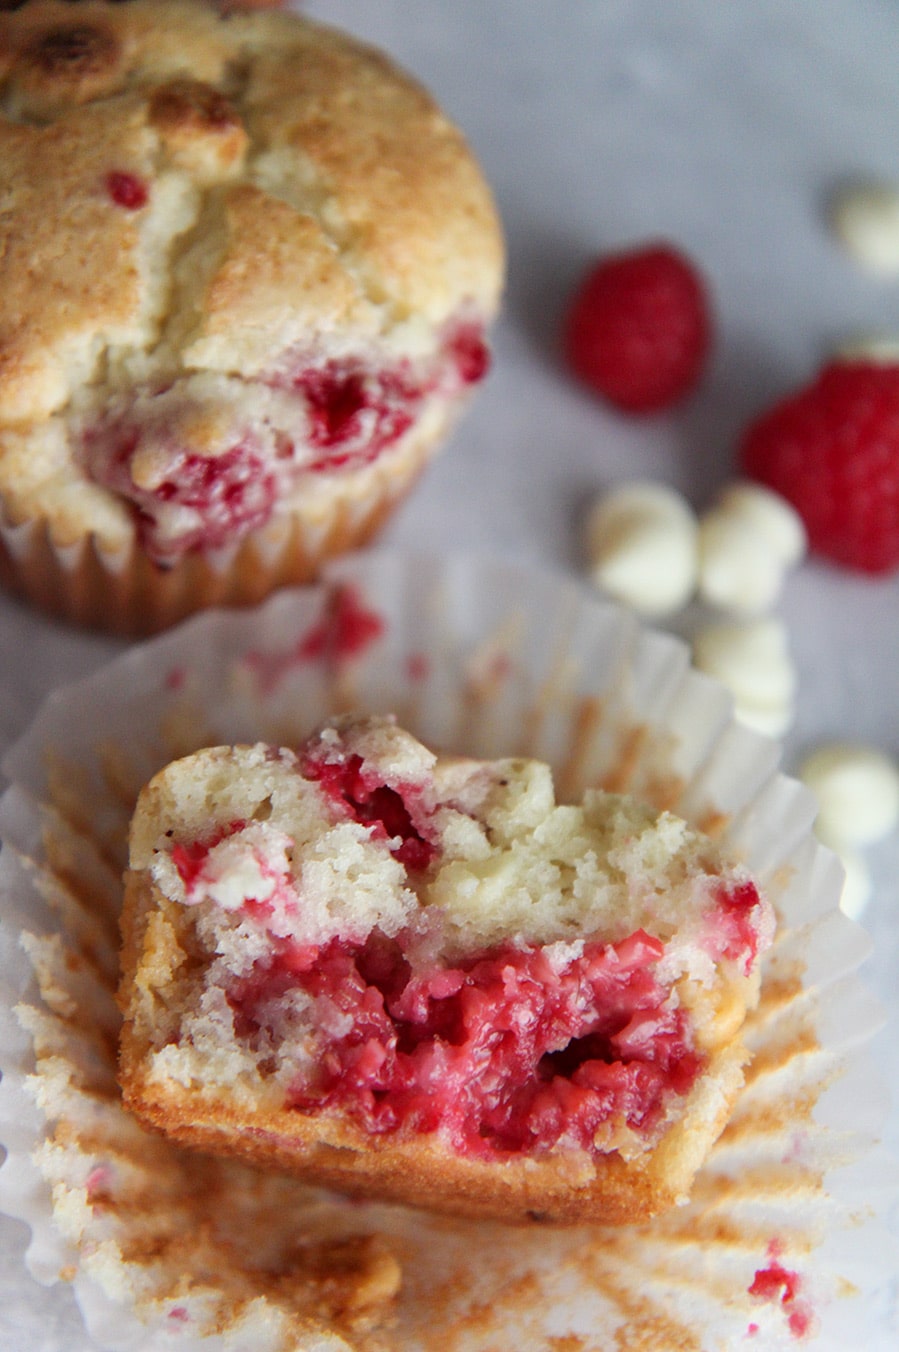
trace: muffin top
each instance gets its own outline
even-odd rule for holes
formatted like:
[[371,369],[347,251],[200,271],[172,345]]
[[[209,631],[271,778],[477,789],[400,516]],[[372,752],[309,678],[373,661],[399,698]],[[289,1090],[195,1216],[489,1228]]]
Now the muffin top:
[[175,379],[185,371],[261,376],[277,368],[285,354],[314,340],[332,352],[376,342],[402,354],[427,347],[434,332],[467,312],[481,322],[494,312],[501,283],[503,243],[491,197],[462,137],[423,90],[381,55],[355,40],[285,12],[248,12],[225,15],[190,0],[134,0],[127,4],[39,0],[0,15],[0,427],[22,430],[64,411],[86,385],[103,392]]

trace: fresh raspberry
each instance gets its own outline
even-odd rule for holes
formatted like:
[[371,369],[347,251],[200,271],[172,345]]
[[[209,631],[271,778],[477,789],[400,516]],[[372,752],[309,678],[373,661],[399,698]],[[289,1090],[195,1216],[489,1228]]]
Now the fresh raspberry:
[[672,405],[687,395],[698,383],[710,346],[712,325],[705,286],[694,265],[673,247],[657,243],[604,258],[586,274],[569,308],[564,331],[564,350],[569,365],[579,377],[620,408],[633,412],[650,412]]
[[744,470],[789,500],[803,518],[812,548],[847,567],[875,574],[885,573],[899,566],[899,366],[841,361],[826,365],[812,384],[783,401],[752,423],[745,433],[740,452]]

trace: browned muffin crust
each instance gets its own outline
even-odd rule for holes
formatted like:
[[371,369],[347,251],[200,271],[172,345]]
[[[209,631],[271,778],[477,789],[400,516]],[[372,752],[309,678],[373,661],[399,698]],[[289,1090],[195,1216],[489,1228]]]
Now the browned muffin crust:
[[[7,525],[40,520],[56,547],[90,538],[107,553],[129,548],[135,533],[134,506],[166,473],[165,450],[151,447],[125,466],[131,478],[120,493],[121,413],[138,395],[136,418],[145,424],[160,393],[169,398],[171,435],[192,454],[214,458],[243,437],[248,422],[283,427],[285,398],[308,367],[357,363],[363,378],[386,381],[388,403],[404,381],[413,383],[416,425],[407,436],[424,446],[437,440],[450,419],[435,393],[447,362],[464,366],[467,354],[454,348],[454,326],[469,324],[481,331],[495,313],[502,281],[503,245],[494,203],[464,139],[424,90],[381,54],[347,36],[286,12],[228,10],[186,0],[132,0],[128,4],[35,0],[0,16],[0,502]],[[444,381],[438,397],[452,406]]]

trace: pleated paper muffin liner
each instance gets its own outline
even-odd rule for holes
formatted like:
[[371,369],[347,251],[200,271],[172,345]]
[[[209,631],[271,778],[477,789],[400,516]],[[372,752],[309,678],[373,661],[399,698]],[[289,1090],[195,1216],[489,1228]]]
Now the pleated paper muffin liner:
[[291,509],[279,512],[268,523],[229,545],[211,552],[190,552],[163,569],[150,560],[134,535],[119,548],[106,548],[89,532],[74,543],[58,544],[50,523],[36,518],[17,523],[6,520],[0,503],[0,585],[40,609],[75,625],[127,636],[147,636],[169,628],[191,615],[212,606],[248,606],[260,602],[277,588],[313,581],[327,561],[372,541],[410,491],[446,435],[451,420],[447,411],[435,409],[397,449],[358,471],[325,477]]
[[[56,693],[5,762],[10,785],[2,804],[0,971],[0,1137],[9,1154],[0,1174],[0,1206],[32,1228],[26,1266],[40,1282],[71,1281],[89,1333],[100,1347],[141,1352],[395,1350],[399,1352],[574,1352],[859,1346],[888,1301],[898,1256],[882,1219],[897,1176],[878,1143],[886,1098],[865,1048],[881,1017],[857,973],[870,945],[862,930],[840,913],[841,867],[811,836],[814,802],[803,788],[779,773],[777,746],[735,725],[725,691],[690,668],[687,649],[569,579],[495,560],[371,553],[333,563],[321,585],[280,594],[256,611],[211,612],[123,656],[91,679]],[[393,1206],[353,1202],[285,1178],[192,1154],[144,1131],[121,1107],[115,1078],[117,922],[128,819],[139,787],[164,762],[204,745],[262,740],[294,745],[328,714],[345,709],[391,713],[432,747],[476,756],[535,755],[551,762],[562,797],[594,783],[629,791],[678,812],[736,848],[768,891],[781,920],[747,1036],[754,1055],[731,1120],[699,1175],[689,1203],[648,1224],[630,1227],[518,1228],[448,1219]]]

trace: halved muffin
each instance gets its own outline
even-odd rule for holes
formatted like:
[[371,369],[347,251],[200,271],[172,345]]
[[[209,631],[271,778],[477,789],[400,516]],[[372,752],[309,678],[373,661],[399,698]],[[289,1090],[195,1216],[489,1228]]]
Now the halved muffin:
[[621,796],[590,790],[579,805],[556,804],[549,767],[530,760],[479,761],[437,756],[387,718],[328,723],[297,751],[266,746],[208,749],[167,766],[143,791],[133,820],[123,925],[121,1081],[127,1105],[147,1123],[186,1143],[239,1156],[351,1192],[467,1214],[512,1219],[625,1222],[654,1214],[687,1197],[694,1174],[725,1123],[747,1060],[739,1029],[759,990],[759,957],[773,936],[773,912],[745,871],[680,819]]

